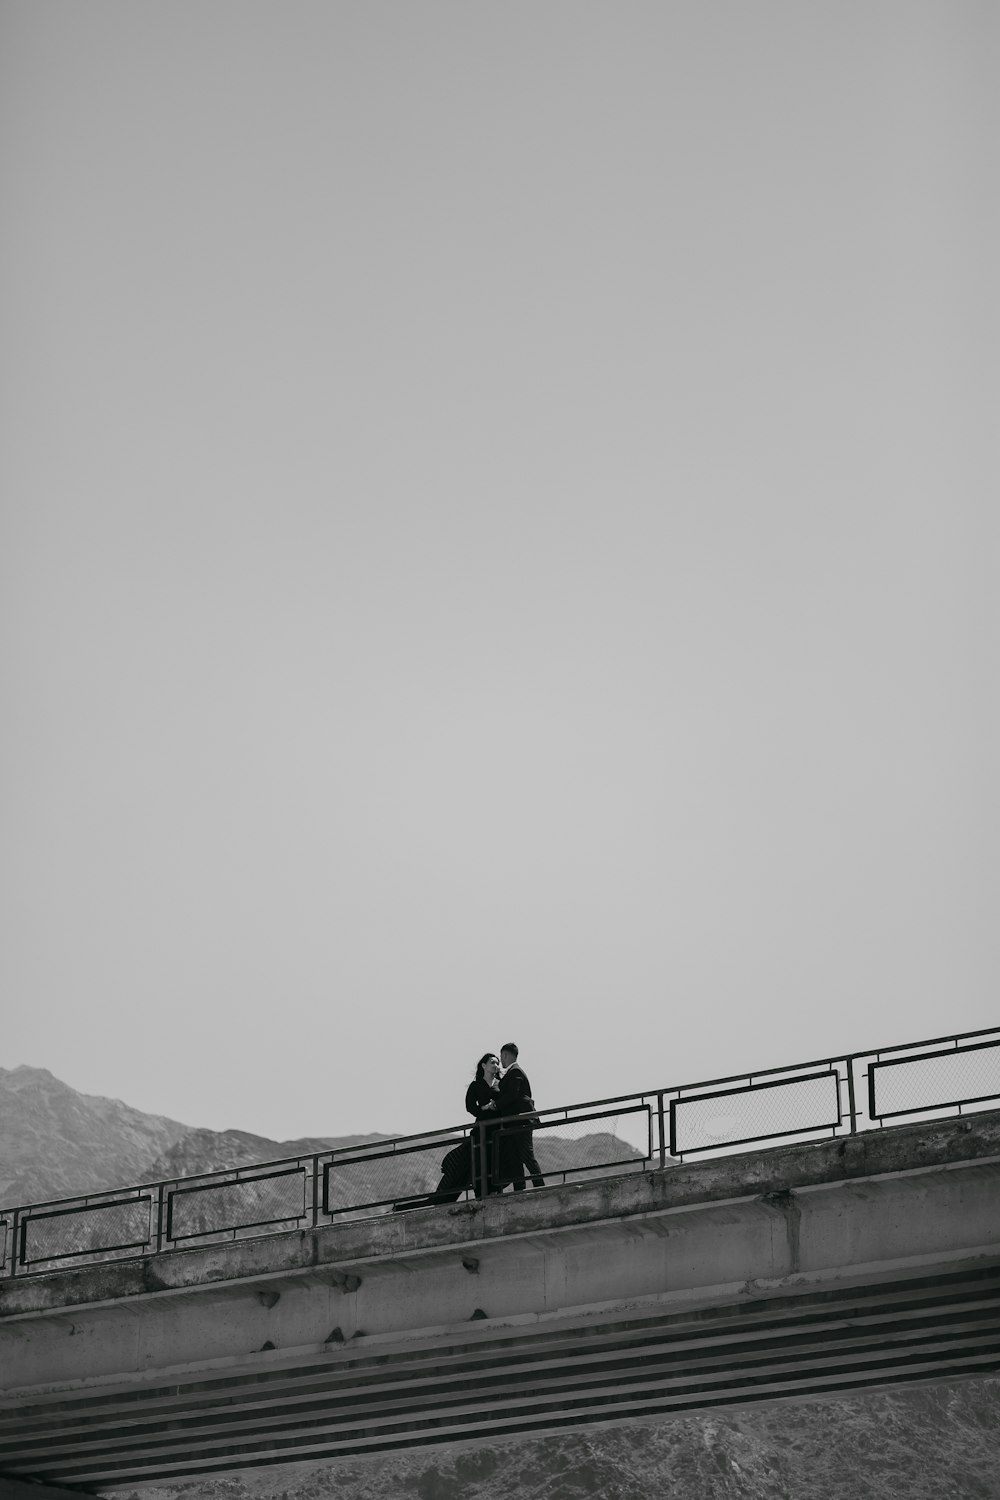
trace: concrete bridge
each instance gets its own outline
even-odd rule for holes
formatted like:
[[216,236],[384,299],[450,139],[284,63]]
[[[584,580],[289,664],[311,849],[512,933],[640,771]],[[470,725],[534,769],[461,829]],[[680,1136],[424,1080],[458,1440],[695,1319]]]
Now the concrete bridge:
[[342,1459],[450,1444],[471,1444],[765,1401],[825,1397],[906,1382],[949,1381],[1000,1370],[1000,1110],[510,1195],[0,1282],[0,1499],[47,1500],[39,1485],[96,1491],[225,1475],[264,1465]]

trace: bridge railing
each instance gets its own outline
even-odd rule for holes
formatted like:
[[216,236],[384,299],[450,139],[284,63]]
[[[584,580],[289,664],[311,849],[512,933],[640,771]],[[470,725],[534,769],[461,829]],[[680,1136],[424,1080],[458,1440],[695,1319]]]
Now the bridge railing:
[[546,1184],[662,1168],[690,1157],[726,1155],[788,1141],[806,1141],[855,1133],[920,1118],[975,1111],[1000,1102],[1000,1028],[991,1028],[760,1071],[538,1111],[533,1117],[505,1118],[485,1137],[464,1123],[413,1135],[0,1211],[0,1276],[34,1275],[77,1265],[113,1261],[335,1223],[469,1196],[511,1181],[510,1148],[526,1125],[533,1127],[534,1150]]

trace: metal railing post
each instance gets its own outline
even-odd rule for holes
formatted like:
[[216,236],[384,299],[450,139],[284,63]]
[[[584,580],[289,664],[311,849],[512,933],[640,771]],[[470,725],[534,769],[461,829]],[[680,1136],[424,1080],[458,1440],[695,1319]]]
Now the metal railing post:
[[474,1150],[472,1154],[473,1162],[473,1189],[475,1193],[475,1159],[478,1155],[479,1168],[480,1194],[484,1199],[488,1194],[489,1170],[489,1153],[486,1126],[480,1122],[473,1126],[473,1131],[476,1138]]
[[664,1096],[662,1091],[657,1094],[657,1115],[659,1144],[658,1148],[659,1154],[659,1164],[661,1168],[665,1168],[667,1155],[666,1144],[666,1133],[664,1107]]
[[25,1268],[27,1263],[26,1256],[26,1245],[28,1220],[23,1217],[25,1209],[19,1208],[14,1213],[14,1242],[12,1274],[17,1274],[18,1270]]
[[11,1242],[10,1247],[11,1277],[15,1276],[18,1271],[20,1256],[20,1222],[21,1208],[15,1208],[12,1213],[10,1234]]
[[857,1133],[857,1117],[854,1074],[853,1068],[854,1056],[850,1055],[846,1058],[847,1068],[848,1094],[850,1125],[850,1133]]

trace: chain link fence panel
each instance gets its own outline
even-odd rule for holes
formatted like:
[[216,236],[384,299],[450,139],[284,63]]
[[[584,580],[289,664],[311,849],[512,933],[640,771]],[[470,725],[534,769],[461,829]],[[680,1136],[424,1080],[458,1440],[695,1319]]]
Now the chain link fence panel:
[[979,1102],[1000,1097],[1000,1042],[937,1054],[873,1062],[869,1068],[869,1109],[873,1119],[948,1107],[967,1102]]
[[841,1120],[837,1072],[831,1071],[804,1077],[704,1095],[679,1098],[671,1101],[671,1153],[680,1155],[748,1143],[758,1140],[835,1128]]

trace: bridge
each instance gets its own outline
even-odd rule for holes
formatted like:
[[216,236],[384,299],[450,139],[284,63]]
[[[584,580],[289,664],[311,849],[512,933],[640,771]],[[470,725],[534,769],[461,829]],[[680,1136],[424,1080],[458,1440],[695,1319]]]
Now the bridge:
[[0,1292],[0,1497],[109,1490],[227,1475],[259,1466],[479,1443],[765,1401],[834,1396],[891,1384],[953,1380],[1000,1370],[1000,1108],[1000,1031],[979,1032],[541,1113],[535,1144],[551,1139],[546,1189],[475,1199],[471,1174],[464,1199],[393,1213],[400,1194],[424,1188],[459,1129],[11,1211],[0,1216],[5,1256]]

